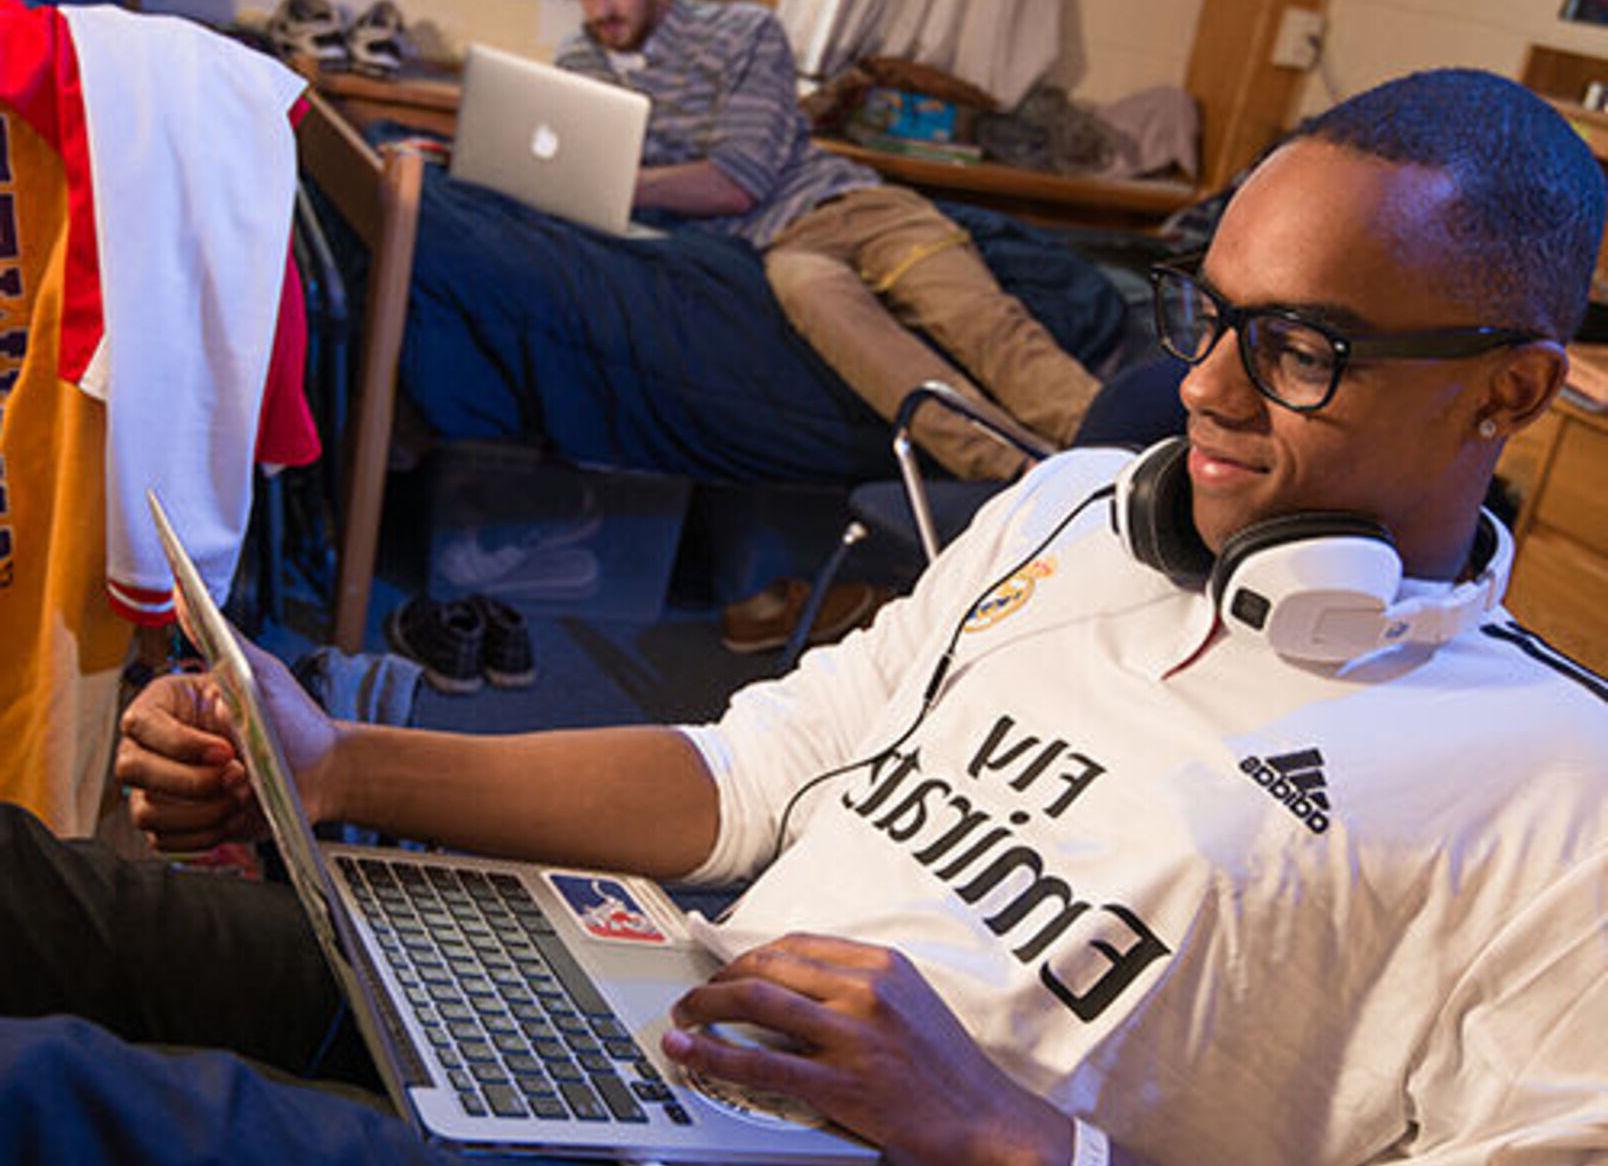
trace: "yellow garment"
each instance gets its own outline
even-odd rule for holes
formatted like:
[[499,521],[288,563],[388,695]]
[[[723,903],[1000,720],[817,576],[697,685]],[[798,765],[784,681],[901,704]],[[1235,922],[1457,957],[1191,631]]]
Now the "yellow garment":
[[0,797],[29,807],[59,833],[81,834],[93,831],[114,732],[118,676],[130,644],[133,626],[113,613],[105,593],[104,406],[59,376],[70,218],[66,168],[57,150],[16,111],[0,103],[0,400],[0,617],[0,642],[5,645],[0,673]]

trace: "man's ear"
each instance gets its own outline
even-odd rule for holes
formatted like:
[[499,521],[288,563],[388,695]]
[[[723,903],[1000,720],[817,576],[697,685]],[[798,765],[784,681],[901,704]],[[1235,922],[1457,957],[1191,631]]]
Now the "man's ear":
[[1551,340],[1537,340],[1509,350],[1493,376],[1487,399],[1476,419],[1483,427],[1487,421],[1495,427],[1490,437],[1506,438],[1528,425],[1543,413],[1564,385],[1570,362],[1563,344]]

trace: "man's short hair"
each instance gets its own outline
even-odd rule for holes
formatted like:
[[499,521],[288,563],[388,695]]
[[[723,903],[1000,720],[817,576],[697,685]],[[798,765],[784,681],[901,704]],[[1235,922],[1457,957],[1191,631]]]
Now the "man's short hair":
[[1430,241],[1444,253],[1444,274],[1454,298],[1465,299],[1485,316],[1479,323],[1532,330],[1561,341],[1571,338],[1583,319],[1604,225],[1605,184],[1601,167],[1579,135],[1553,107],[1520,84],[1490,73],[1469,69],[1441,69],[1411,74],[1379,85],[1303,123],[1290,136],[1333,143],[1398,164],[1414,164],[1443,172],[1458,191],[1442,217],[1444,238]]

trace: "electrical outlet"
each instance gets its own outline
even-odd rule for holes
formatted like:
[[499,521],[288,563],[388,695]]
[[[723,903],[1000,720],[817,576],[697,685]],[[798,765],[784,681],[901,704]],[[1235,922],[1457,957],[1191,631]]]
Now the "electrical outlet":
[[1325,22],[1323,14],[1309,9],[1291,6],[1284,9],[1270,56],[1271,62],[1276,66],[1308,71],[1316,65],[1324,34]]

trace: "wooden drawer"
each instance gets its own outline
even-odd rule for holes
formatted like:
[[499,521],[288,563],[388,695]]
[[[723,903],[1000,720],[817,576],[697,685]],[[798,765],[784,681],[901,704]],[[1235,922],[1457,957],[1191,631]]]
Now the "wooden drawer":
[[[1537,501],[1535,523],[1568,534],[1599,554],[1608,555],[1608,431],[1579,423],[1566,425],[1547,476],[1542,495]],[[1604,592],[1598,591],[1597,598],[1604,599]]]
[[1595,672],[1608,674],[1608,561],[1596,555],[1571,538],[1544,526],[1533,527],[1518,554],[1505,604],[1522,623]]

